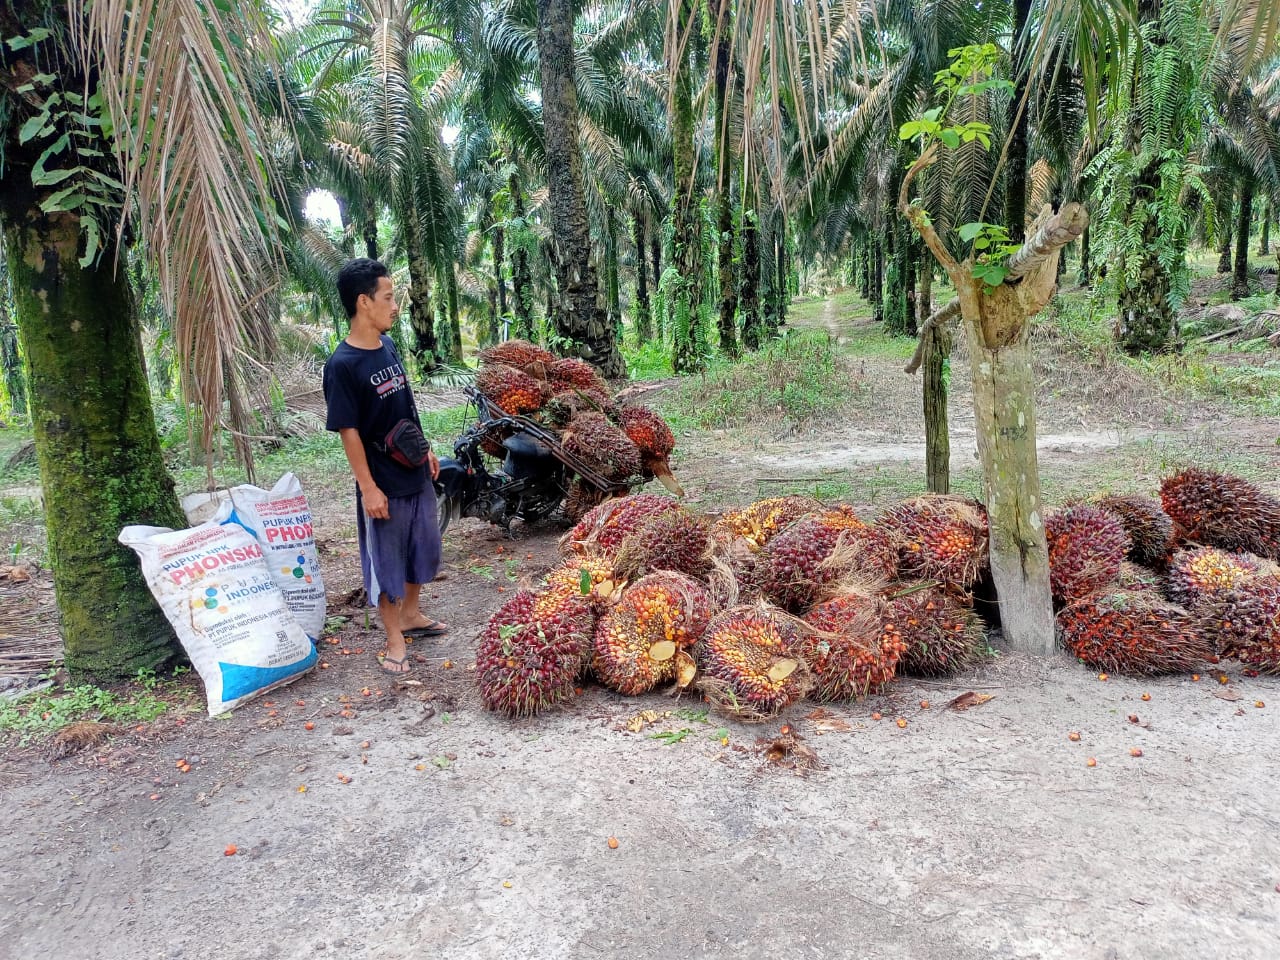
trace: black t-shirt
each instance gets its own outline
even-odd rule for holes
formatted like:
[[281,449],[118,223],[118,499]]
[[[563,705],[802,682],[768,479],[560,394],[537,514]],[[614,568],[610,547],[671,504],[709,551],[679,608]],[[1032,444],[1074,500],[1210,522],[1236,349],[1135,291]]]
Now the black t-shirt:
[[386,435],[400,420],[409,419],[420,424],[415,402],[401,361],[390,338],[384,335],[377,349],[356,348],[344,340],[326,362],[323,375],[323,390],[327,405],[326,429],[333,431],[356,427],[362,439],[373,480],[387,497],[413,496],[424,489],[428,480],[427,467],[406,468],[389,457],[383,447]]

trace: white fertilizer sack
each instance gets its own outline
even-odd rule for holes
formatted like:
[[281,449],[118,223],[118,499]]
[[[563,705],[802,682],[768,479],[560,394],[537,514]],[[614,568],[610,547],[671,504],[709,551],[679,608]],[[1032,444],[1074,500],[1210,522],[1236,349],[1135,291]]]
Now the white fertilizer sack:
[[[263,550],[272,578],[282,590],[286,601],[296,620],[316,644],[322,636],[326,618],[326,597],[315,543],[312,515],[298,478],[292,473],[286,473],[269,491],[247,484],[231,488],[229,495],[233,509],[230,520],[241,524],[255,536]],[[220,511],[219,518],[226,515]]]
[[118,540],[136,551],[151,590],[204,683],[211,717],[222,713],[311,669],[318,658],[314,647],[289,610],[264,561],[262,548],[251,534],[238,524],[212,522],[177,532],[164,527],[128,526],[121,531]]

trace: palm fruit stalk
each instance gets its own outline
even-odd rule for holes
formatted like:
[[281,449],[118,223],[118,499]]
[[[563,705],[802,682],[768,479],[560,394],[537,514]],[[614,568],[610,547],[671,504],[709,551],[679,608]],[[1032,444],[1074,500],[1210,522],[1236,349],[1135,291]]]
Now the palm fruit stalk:
[[536,412],[550,396],[545,384],[515,367],[506,365],[490,365],[481,367],[476,376],[476,388],[508,415],[521,415]]
[[694,652],[702,672],[700,686],[709,702],[745,720],[763,720],[776,715],[808,692],[812,685],[811,674],[798,648],[798,627],[803,625],[776,607],[764,603],[724,610],[714,618]]
[[1212,546],[1178,551],[1170,561],[1167,576],[1167,590],[1170,600],[1189,609],[1193,609],[1227,591],[1257,574],[1260,568],[1260,560],[1247,554],[1231,553]]
[[1115,590],[1091,595],[1077,600],[1057,615],[1059,637],[1066,649],[1089,667],[1110,672],[1139,675],[1161,674],[1193,669],[1214,657],[1212,646],[1184,609],[1150,594]]
[[620,430],[599,413],[581,413],[572,420],[564,430],[562,440],[564,450],[610,481],[620,482],[640,475],[641,469],[639,452],[633,442]]
[[889,617],[896,630],[904,649],[897,667],[899,674],[920,677],[933,677],[956,673],[969,667],[982,659],[987,643],[981,620],[964,600],[932,582],[898,584],[889,601]]
[[482,700],[486,708],[514,717],[529,716],[570,698],[583,664],[583,645],[580,637],[571,626],[553,614],[540,619],[534,616],[534,595],[528,591],[519,591],[490,618],[481,634],[477,650],[476,674]]
[[909,578],[936,579],[969,591],[989,564],[988,544],[989,538],[988,521],[985,508],[973,499],[947,495],[926,495],[905,501],[886,510],[877,521],[877,526],[887,534],[898,550],[899,574]]
[[1280,500],[1265,493],[1253,484],[1239,477],[1197,468],[1190,468],[1162,481],[1160,496],[1165,511],[1179,527],[1187,541],[1235,552],[1245,552],[1280,561]]
[[1204,636],[1215,643],[1220,655],[1232,657],[1261,673],[1280,674],[1280,576],[1264,574],[1248,578],[1207,601],[1193,613]]
[[635,695],[649,691],[663,683],[674,681],[681,687],[689,686],[697,669],[689,650],[702,636],[713,613],[706,587],[691,578],[677,573],[661,572],[644,577],[625,590],[620,601],[599,620],[595,630],[592,670],[604,685],[625,695]]
[[897,625],[891,617],[888,603],[881,597],[850,594],[817,605],[805,616],[804,622],[810,629],[801,634],[799,650],[813,674],[814,682],[811,698],[822,701],[848,701],[879,692],[892,680],[905,647]]
[[681,509],[680,504],[672,498],[661,494],[641,493],[609,499],[588,511],[560,541],[561,552],[595,552],[608,557],[614,557],[622,543],[651,518]]
[[1116,588],[1127,591],[1148,593],[1160,597],[1164,595],[1165,579],[1158,573],[1148,567],[1128,561],[1122,563],[1114,584]]
[[619,546],[615,558],[615,566],[619,576],[632,582],[647,573],[662,570],[680,572],[698,579],[706,578],[710,564],[709,555],[710,519],[681,507],[643,518],[635,531],[626,537]]
[[531,372],[528,368],[533,367],[538,371],[557,360],[553,354],[541,347],[522,339],[512,339],[485,349],[479,355],[480,366],[506,365],[520,368],[527,373]]
[[674,433],[662,417],[647,407],[637,405],[622,408],[619,424],[641,453],[642,468],[646,476],[656,476],[665,487],[677,496],[684,497],[684,491],[672,473],[669,459],[675,445]]
[[793,613],[802,613],[817,602],[850,589],[860,589],[870,593],[895,574],[898,554],[885,534],[863,522],[847,507],[827,509],[799,520],[769,542],[762,552],[761,590],[769,600]]
[[1108,495],[1095,500],[1095,505],[1114,514],[1121,522],[1130,538],[1130,547],[1126,558],[1132,562],[1162,570],[1167,561],[1172,547],[1173,523],[1155,498],[1136,495]]
[[1120,520],[1113,514],[1096,506],[1081,504],[1052,513],[1046,521],[1045,530],[1049,549],[1050,579],[1054,603],[1061,607],[1099,590],[1109,587],[1115,580],[1129,548],[1129,538]]

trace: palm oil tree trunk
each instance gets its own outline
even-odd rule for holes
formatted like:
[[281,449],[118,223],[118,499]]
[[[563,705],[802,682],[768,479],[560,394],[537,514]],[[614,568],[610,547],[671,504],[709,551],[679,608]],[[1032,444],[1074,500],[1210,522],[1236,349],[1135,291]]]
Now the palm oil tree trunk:
[[756,213],[750,206],[743,206],[743,265],[740,295],[740,306],[742,318],[743,345],[750,350],[758,350],[762,344],[763,334],[760,299],[761,265],[760,239]]
[[636,340],[638,344],[648,343],[653,335],[646,261],[647,248],[646,243],[645,216],[643,212],[637,211],[633,218],[633,241],[636,253],[636,295],[635,324]]
[[[511,254],[512,293],[516,320],[516,336],[528,340],[534,340],[533,302],[534,292],[527,248],[516,243]],[[524,200],[520,180],[517,174],[513,173],[509,180],[509,189],[511,197],[513,217],[522,222],[525,215]]]
[[1248,267],[1248,243],[1252,217],[1252,209],[1254,190],[1254,181],[1252,176],[1245,176],[1241,182],[1240,201],[1236,227],[1235,254],[1231,299],[1238,300],[1249,296]]
[[738,288],[734,258],[735,244],[732,189],[735,163],[730,106],[728,102],[732,44],[734,35],[733,14],[733,0],[720,0],[716,29],[715,72],[715,106],[717,149],[717,218],[719,291],[720,295],[718,331],[720,349],[729,358],[738,358],[740,351],[736,328]]

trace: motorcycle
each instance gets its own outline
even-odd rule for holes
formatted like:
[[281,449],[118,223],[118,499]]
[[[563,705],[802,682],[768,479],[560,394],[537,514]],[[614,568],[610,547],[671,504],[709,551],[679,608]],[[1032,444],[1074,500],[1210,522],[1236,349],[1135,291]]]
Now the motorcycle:
[[[435,486],[439,507],[439,524],[442,535],[455,518],[476,517],[503,528],[509,534],[513,519],[531,522],[546,518],[560,508],[575,478],[606,496],[629,492],[631,484],[610,482],[565,451],[556,435],[528,417],[509,415],[474,387],[467,386],[464,391],[477,410],[477,419],[454,443],[454,457],[441,459]],[[485,450],[501,452],[499,468],[491,472],[485,461]]]

